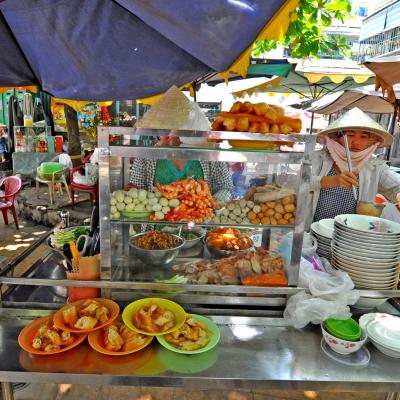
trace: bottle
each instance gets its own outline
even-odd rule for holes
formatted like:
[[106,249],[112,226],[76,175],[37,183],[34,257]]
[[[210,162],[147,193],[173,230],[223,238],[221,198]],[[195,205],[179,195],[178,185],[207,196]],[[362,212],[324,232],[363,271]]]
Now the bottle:
[[60,210],[61,224],[62,229],[68,228],[69,226],[69,211],[65,210],[62,210],[61,212]]
[[24,127],[32,127],[33,125],[33,120],[32,115],[28,114],[25,114],[24,117]]

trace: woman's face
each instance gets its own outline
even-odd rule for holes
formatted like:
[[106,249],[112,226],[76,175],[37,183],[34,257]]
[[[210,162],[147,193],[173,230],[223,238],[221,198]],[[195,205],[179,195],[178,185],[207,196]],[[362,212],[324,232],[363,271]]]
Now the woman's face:
[[[346,135],[347,135],[349,147],[350,151],[357,152],[362,151],[374,144],[380,140],[376,136],[364,131],[360,129],[361,130],[353,130],[345,131]],[[344,146],[344,138],[339,136],[338,140],[341,145]]]
[[167,136],[161,136],[159,142],[160,145],[167,146],[179,146],[181,142],[179,137],[175,135],[171,135],[171,134]]

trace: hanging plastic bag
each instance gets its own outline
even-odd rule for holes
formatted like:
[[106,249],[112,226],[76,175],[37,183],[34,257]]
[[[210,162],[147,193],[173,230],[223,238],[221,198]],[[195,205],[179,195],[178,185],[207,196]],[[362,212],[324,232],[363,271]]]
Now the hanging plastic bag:
[[346,272],[334,270],[326,260],[324,264],[325,271],[316,270],[312,264],[303,258],[301,261],[299,275],[299,286],[310,290],[310,294],[302,291],[290,297],[287,303],[284,313],[284,318],[292,325],[296,328],[302,328],[309,323],[319,324],[328,318],[333,317],[339,319],[345,319],[351,316],[349,305],[355,304],[359,300],[359,295],[358,291],[354,290],[354,284]]

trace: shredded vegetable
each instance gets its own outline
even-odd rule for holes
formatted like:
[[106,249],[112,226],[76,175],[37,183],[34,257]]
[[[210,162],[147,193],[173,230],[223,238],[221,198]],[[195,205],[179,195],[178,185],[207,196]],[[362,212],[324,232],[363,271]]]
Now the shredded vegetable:
[[180,275],[174,275],[172,278],[168,279],[163,279],[165,280],[159,279],[155,279],[154,282],[161,283],[179,284],[183,284],[187,283],[188,279],[184,276]]
[[51,242],[52,246],[58,249],[63,249],[64,244],[68,243],[71,241],[76,241],[80,235],[84,235],[89,234],[90,228],[86,227],[76,227],[74,228],[68,228],[64,229],[56,230],[54,232],[50,237]]

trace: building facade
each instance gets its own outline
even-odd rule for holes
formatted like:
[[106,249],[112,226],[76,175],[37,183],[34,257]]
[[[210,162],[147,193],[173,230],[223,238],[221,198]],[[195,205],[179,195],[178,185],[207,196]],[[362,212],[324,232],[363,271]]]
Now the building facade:
[[400,54],[400,0],[391,1],[387,0],[386,1],[376,2],[375,6],[371,13],[368,12],[368,16],[364,19],[360,33],[360,57],[359,61],[362,62],[370,58],[381,56],[397,55]]

